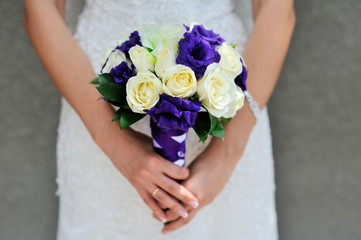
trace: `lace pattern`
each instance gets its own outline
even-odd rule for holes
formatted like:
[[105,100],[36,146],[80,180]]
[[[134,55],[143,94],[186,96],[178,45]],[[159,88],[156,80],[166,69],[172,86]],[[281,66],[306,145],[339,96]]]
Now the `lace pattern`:
[[249,105],[250,108],[253,113],[255,118],[257,119],[259,118],[261,114],[261,110],[260,110],[258,102],[255,100],[253,98],[249,91],[245,91],[244,93],[247,101],[248,101]]

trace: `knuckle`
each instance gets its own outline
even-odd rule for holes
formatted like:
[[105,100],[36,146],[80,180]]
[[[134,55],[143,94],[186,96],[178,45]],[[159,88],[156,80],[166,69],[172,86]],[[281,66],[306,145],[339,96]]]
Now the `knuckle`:
[[174,184],[170,183],[168,184],[167,184],[166,188],[169,192],[173,193],[177,191],[177,188]]
[[149,177],[150,173],[149,169],[145,166],[143,165],[144,166],[140,166],[138,170],[138,175],[142,177]]
[[174,202],[172,202],[169,204],[169,208],[175,210],[173,211],[177,212],[183,208],[178,204]]
[[158,201],[163,203],[164,205],[167,199],[166,196],[162,194],[159,192],[155,195],[155,196]]
[[148,158],[148,162],[149,166],[153,169],[155,169],[160,166],[159,156],[158,156],[155,154],[149,154]]

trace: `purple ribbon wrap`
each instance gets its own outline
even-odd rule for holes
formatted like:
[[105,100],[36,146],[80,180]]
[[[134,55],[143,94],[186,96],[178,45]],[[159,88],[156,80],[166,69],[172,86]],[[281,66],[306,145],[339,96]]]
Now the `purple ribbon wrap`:
[[153,146],[156,152],[166,159],[180,166],[185,166],[185,155],[186,137],[187,131],[176,129],[167,129],[159,128],[155,122],[151,118],[150,122],[151,132],[153,139]]
[[185,153],[186,135],[189,129],[194,126],[198,113],[201,108],[201,103],[192,101],[185,99],[169,96],[165,94],[160,94],[160,98],[157,104],[147,112],[151,118],[150,122],[151,132],[153,139],[153,143],[155,151],[168,160],[180,166],[185,166]]

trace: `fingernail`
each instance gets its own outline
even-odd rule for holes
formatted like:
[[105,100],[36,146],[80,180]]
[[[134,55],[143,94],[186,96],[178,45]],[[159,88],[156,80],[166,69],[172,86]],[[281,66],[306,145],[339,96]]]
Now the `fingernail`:
[[199,203],[197,201],[192,200],[189,202],[189,206],[190,204],[193,208],[197,208],[199,205]]
[[162,233],[163,235],[167,235],[169,232],[165,230],[163,230]]
[[163,223],[167,222],[166,221],[166,218],[164,216],[160,215],[158,215],[158,219]]
[[182,216],[183,218],[187,218],[188,217],[188,213],[185,211],[181,209],[179,211],[178,209],[178,214]]

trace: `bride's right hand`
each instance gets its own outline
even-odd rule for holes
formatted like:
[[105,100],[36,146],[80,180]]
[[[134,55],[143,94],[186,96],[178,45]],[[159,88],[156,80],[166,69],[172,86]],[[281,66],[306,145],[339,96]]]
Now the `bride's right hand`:
[[[188,211],[179,201],[196,208],[198,205],[198,200],[190,191],[175,181],[174,179],[185,180],[189,175],[189,168],[181,167],[163,158],[153,150],[152,140],[148,137],[140,133],[134,131],[128,128],[121,131],[118,128],[105,138],[96,142],[110,158],[119,171],[124,175],[135,188],[143,200],[151,209],[160,222],[166,222],[166,217],[162,208],[169,208],[184,218],[188,218]],[[158,189],[153,196],[151,194]]]
[[[101,96],[89,82],[96,77],[92,66],[87,56],[72,35],[64,22],[65,0],[36,0],[27,0],[25,4],[24,26],[34,47],[56,87],[77,112],[95,141],[108,156],[119,170],[132,184],[160,221],[166,218],[159,204],[177,212],[180,216],[187,217],[187,210],[177,201],[179,200],[186,204],[197,205],[197,200],[192,193],[172,179],[185,179],[189,174],[188,169],[175,165],[162,158],[153,151],[151,140],[143,135],[128,129],[119,130],[119,123],[108,124],[114,113],[114,109],[107,103],[103,101],[95,101]],[[161,188],[152,198],[152,193],[156,188]]]

